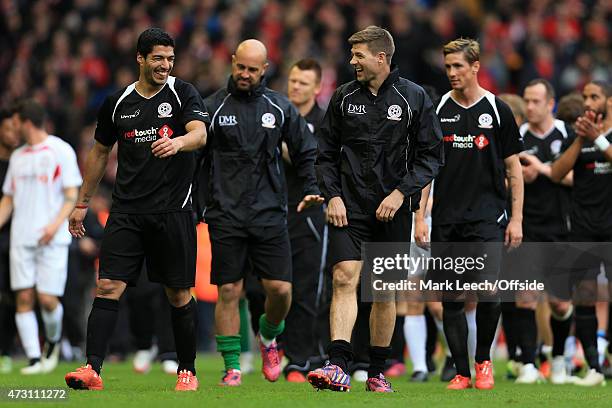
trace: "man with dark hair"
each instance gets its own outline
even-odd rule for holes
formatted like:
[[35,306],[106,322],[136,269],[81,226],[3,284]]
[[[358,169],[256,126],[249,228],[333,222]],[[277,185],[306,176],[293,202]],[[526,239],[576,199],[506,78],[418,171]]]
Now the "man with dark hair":
[[[289,382],[306,382],[305,374],[310,370],[310,364],[317,356],[321,361],[321,352],[329,340],[322,338],[319,332],[321,311],[326,309],[328,303],[323,297],[326,280],[324,255],[327,243],[327,229],[323,207],[314,206],[298,213],[296,209],[302,197],[303,184],[291,162],[287,146],[283,141],[282,151],[288,191],[288,226],[292,256],[292,304],[286,319],[286,325],[283,337],[286,355],[289,361],[284,371]],[[321,76],[321,67],[315,59],[307,58],[297,62],[290,68],[288,78],[288,98],[306,121],[309,129],[316,136],[325,112],[319,107],[316,98],[320,90]]]
[[[555,119],[553,115],[555,101],[553,87],[547,80],[538,78],[529,82],[524,90],[523,97],[526,108],[527,122],[519,128],[524,144],[524,151],[519,154],[523,171],[524,187],[523,229],[525,242],[566,242],[569,234],[569,217],[572,174],[568,174],[560,183],[552,182],[551,177],[551,163],[560,155],[562,143],[575,136],[571,127],[560,120]],[[543,378],[535,366],[537,343],[537,332],[535,311],[537,304],[533,294],[519,293],[512,314],[513,323],[521,353],[522,364],[516,383],[531,384],[541,382]],[[553,350],[553,377],[563,375],[564,369],[562,353],[558,355],[556,346]],[[551,323],[553,334],[557,332],[557,322],[554,305]],[[526,270],[518,273],[524,273],[534,266],[532,258],[530,263],[519,262],[514,265],[524,265]],[[519,249],[516,256],[525,256]],[[535,271],[540,274],[547,271]],[[559,341],[555,341],[555,345],[559,346]]]
[[556,118],[568,124],[573,128],[575,123],[578,118],[584,114],[584,102],[583,98],[581,94],[577,92],[573,92],[560,98],[558,102],[557,107]]
[[[314,388],[347,391],[351,388],[347,370],[353,356],[351,336],[357,315],[357,288],[362,266],[361,244],[368,242],[410,242],[412,211],[418,209],[422,188],[432,181],[442,163],[442,145],[440,127],[431,102],[423,88],[399,76],[397,67],[390,64],[394,50],[393,40],[388,31],[378,27],[370,26],[352,35],[348,41],[352,46],[350,63],[355,71],[356,79],[339,87],[333,95],[321,128],[319,138],[319,153],[316,166],[319,185],[328,205],[328,218],[330,229],[328,262],[333,268],[333,290],[330,320],[332,342],[328,348],[329,362],[326,366],[308,373],[308,379]],[[370,364],[365,390],[377,392],[392,392],[391,384],[383,376],[385,361],[391,353],[390,345],[396,316],[395,299],[391,301],[374,301],[370,316]]]
[[[567,140],[562,147],[563,154],[551,165],[551,180],[558,182],[573,170],[573,183],[570,242],[608,242],[612,241],[612,153],[612,90],[609,84],[594,81],[585,85],[583,92],[585,113],[577,119],[575,126],[577,137]],[[601,384],[605,381],[598,359],[597,340],[597,320],[595,304],[595,296],[588,298],[581,296],[575,302],[575,332],[583,347],[585,356],[590,368],[585,377],[574,381],[574,385],[593,386]],[[596,293],[596,277],[600,270],[601,259],[595,259],[576,266],[573,274],[580,276],[576,291]],[[555,336],[555,341],[564,342],[570,331],[572,311],[570,302],[562,302],[555,312],[562,317],[563,327]],[[608,279],[610,279],[610,265],[605,264]]]
[[119,300],[127,285],[135,286],[145,260],[149,279],[163,284],[171,306],[171,317],[178,360],[176,391],[195,391],[198,387],[195,367],[197,314],[195,301],[189,293],[195,282],[196,235],[191,206],[192,183],[196,165],[195,151],[206,143],[205,123],[209,120],[199,95],[192,85],[170,75],[175,60],[173,39],[159,28],[151,28],[139,35],[136,60],[139,66],[139,80],[106,98],[99,112],[94,145],[86,159],[84,182],[75,209],[70,216],[70,231],[75,238],[84,237],[83,223],[90,200],[104,172],[111,149],[116,142],[119,146],[117,177],[113,194],[113,203],[101,244],[99,281],[87,328],[86,365],[66,375],[65,380],[69,387],[76,389],[102,390],[103,385],[100,373],[117,318]]
[[[12,212],[10,244],[10,277],[11,289],[16,292],[16,309],[15,320],[22,344],[29,360],[29,365],[21,370],[21,374],[38,374],[52,371],[58,365],[59,347],[62,331],[63,307],[59,299],[64,293],[67,275],[68,249],[71,239],[67,231],[67,218],[74,206],[81,180],[74,150],[65,142],[57,137],[48,134],[44,128],[45,110],[40,104],[32,100],[27,100],[18,105],[14,115],[16,130],[26,144],[16,150],[11,156],[3,187],[4,196],[0,202],[0,228],[6,224]],[[34,309],[37,302],[41,307],[41,314],[45,329],[46,344],[42,356],[38,339],[39,333],[38,321]]]
[[281,142],[286,142],[289,156],[301,182],[301,197],[294,209],[299,212],[314,204],[322,203],[314,172],[316,142],[305,121],[286,97],[267,88],[264,76],[268,66],[266,46],[258,40],[248,39],[239,44],[232,58],[232,73],[226,88],[222,88],[205,100],[205,106],[212,116],[207,157],[209,181],[205,219],[208,224],[212,250],[211,282],[218,286],[219,297],[215,308],[215,318],[217,350],[223,355],[225,370],[220,386],[239,386],[241,382],[240,364],[239,305],[247,265],[261,281],[266,296],[264,313],[259,317],[259,332],[257,337],[263,362],[261,371],[267,380],[273,382],[279,378],[281,371],[276,339],[284,330],[285,320],[291,304],[292,279],[290,242],[287,227],[287,207],[284,172],[281,163]]
[[[520,245],[522,233],[523,182],[518,154],[522,149],[519,132],[511,110],[504,102],[479,85],[477,75],[480,66],[479,55],[481,50],[477,41],[462,38],[447,43],[443,49],[446,71],[452,90],[442,97],[437,109],[441,122],[445,145],[445,165],[436,179],[434,188],[432,218],[432,255],[440,242],[474,242],[471,249],[481,255],[487,242],[504,242],[512,247]],[[450,382],[448,389],[464,389],[472,387],[467,344],[468,330],[464,310],[463,292],[454,291],[443,298],[443,322],[445,335],[458,373]],[[500,295],[482,290],[479,294],[476,313],[477,339],[475,358],[476,379],[475,388],[492,389],[494,384],[490,351],[500,316]],[[487,268],[473,276],[460,275],[451,270],[452,279],[496,280],[499,271],[501,245],[494,248],[488,245]],[[505,177],[511,192],[511,217],[508,222],[506,188]]]
[[[11,356],[12,345],[16,334],[15,317],[15,297],[11,290],[10,283],[9,252],[10,222],[7,222],[0,231],[0,326],[2,329],[0,332],[0,374],[9,374],[12,370],[12,361]],[[0,111],[0,183],[4,182],[8,169],[9,163],[9,159],[12,153],[19,145],[19,139],[13,123],[12,112],[6,108]]]

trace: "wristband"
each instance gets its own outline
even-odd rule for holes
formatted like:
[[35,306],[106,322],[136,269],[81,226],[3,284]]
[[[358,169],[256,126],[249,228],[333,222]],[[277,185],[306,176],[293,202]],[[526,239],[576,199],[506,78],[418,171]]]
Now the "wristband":
[[82,204],[79,204],[75,205],[75,208],[78,209],[87,209],[88,207],[88,205]]
[[603,134],[597,137],[594,141],[594,145],[602,152],[607,150],[610,145],[610,143]]

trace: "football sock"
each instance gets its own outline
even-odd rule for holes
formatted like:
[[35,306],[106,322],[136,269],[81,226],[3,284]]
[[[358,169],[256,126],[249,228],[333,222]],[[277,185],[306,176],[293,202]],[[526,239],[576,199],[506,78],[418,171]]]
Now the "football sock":
[[339,366],[346,374],[348,371],[348,367],[350,363],[353,359],[353,354],[352,347],[350,343],[344,340],[333,340],[328,347],[329,360],[331,364]]
[[387,359],[391,353],[391,347],[370,346],[369,349],[370,364],[368,368],[368,378],[373,378],[377,377],[384,372],[385,363]]
[[550,321],[551,329],[553,336],[553,346],[552,353],[553,357],[560,356],[564,355],[565,344],[570,332],[572,321],[573,308],[570,307],[570,310],[563,316],[558,316],[553,313],[551,313]]
[[278,335],[282,333],[285,327],[285,320],[281,321],[279,325],[275,325],[269,322],[267,318],[265,313],[260,316],[259,323],[260,336],[263,343],[268,348],[272,342]]
[[20,312],[15,314],[15,320],[20,339],[26,355],[30,359],[40,359],[41,355],[41,352],[39,340],[39,331],[35,311],[29,311],[27,312]]
[[86,350],[87,362],[99,375],[105,358],[110,338],[114,331],[118,315],[119,304],[118,300],[96,297],[93,302],[93,306],[88,319]]
[[225,370],[235,369],[240,370],[240,366],[241,340],[241,335],[226,336],[218,335],[216,337],[217,351],[221,352],[224,362],[225,366]]
[[413,365],[413,372],[421,371],[422,372],[428,372],[426,357],[426,345],[427,327],[425,315],[406,316],[404,326],[404,334]]
[[195,377],[196,373],[195,365],[196,351],[196,337],[198,321],[196,308],[197,304],[193,296],[188,303],[181,307],[171,307],[171,318],[174,334],[178,364],[177,373],[183,370],[189,370]]
[[516,321],[516,304],[513,302],[501,302],[502,318],[502,325],[507,347],[509,360],[517,361],[517,355],[518,331]]
[[597,319],[595,306],[576,306],[575,323],[576,336],[580,341],[583,347],[585,358],[590,368],[594,369],[600,372],[601,370],[598,359],[597,340]]
[[519,329],[518,336],[519,344],[521,351],[521,361],[525,364],[534,364],[537,350],[537,328],[535,314],[534,310],[523,308],[516,308],[514,314],[516,318],[516,325]]
[[479,301],[476,310],[477,332],[477,344],[475,358],[476,363],[482,363],[483,361],[490,360],[491,349],[499,321],[500,311],[501,313],[499,300],[496,301],[489,299],[485,301]]
[[248,313],[248,304],[247,300],[243,298],[239,302],[240,329],[240,351],[245,352],[250,351],[250,335],[249,337],[250,323]]
[[61,338],[62,330],[63,308],[62,304],[58,302],[58,304],[54,310],[48,311],[41,307],[41,314],[43,322],[45,327],[45,331],[47,340],[51,343],[57,343]]
[[471,377],[469,366],[468,351],[467,344],[468,328],[464,310],[464,304],[461,302],[443,302],[443,322],[444,332],[448,346],[455,364],[457,374],[467,377]]
[[476,309],[465,312],[466,320],[468,327],[468,354],[470,358],[474,358],[476,353],[477,339],[477,330],[476,313]]

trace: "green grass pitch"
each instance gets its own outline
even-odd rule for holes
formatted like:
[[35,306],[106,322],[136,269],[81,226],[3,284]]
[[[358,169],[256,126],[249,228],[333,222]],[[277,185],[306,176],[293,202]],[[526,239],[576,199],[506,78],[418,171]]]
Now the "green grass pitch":
[[[472,389],[464,391],[448,391],[436,376],[428,382],[421,384],[410,383],[407,376],[391,380],[396,393],[390,394],[374,394],[365,392],[363,383],[352,382],[353,388],[350,393],[337,393],[329,391],[316,392],[309,384],[289,384],[282,378],[276,383],[267,383],[259,372],[243,376],[243,386],[235,388],[221,387],[217,385],[221,376],[222,360],[218,355],[199,355],[197,365],[200,388],[196,393],[178,393],[173,391],[175,377],[163,373],[158,363],[148,375],[136,375],[132,370],[130,361],[123,363],[106,363],[102,375],[106,389],[102,391],[68,391],[68,400],[59,402],[23,401],[9,403],[5,397],[0,398],[0,406],[64,407],[75,406],[86,408],[143,407],[147,408],[194,407],[206,408],[213,407],[264,407],[268,408],[285,407],[297,408],[302,407],[396,407],[409,408],[424,407],[428,408],[439,407],[461,408],[466,407],[484,407],[493,408],[514,407],[518,408],[529,407],[545,408],[578,407],[583,408],[612,407],[612,385],[586,389],[571,385],[555,386],[549,384],[533,385],[516,385],[502,378],[503,366],[498,363],[496,388],[490,392]],[[77,367],[76,363],[62,363],[54,373],[40,376],[20,376],[17,369],[26,363],[18,361],[12,375],[0,375],[0,388],[4,394],[9,388],[66,388],[63,375]]]

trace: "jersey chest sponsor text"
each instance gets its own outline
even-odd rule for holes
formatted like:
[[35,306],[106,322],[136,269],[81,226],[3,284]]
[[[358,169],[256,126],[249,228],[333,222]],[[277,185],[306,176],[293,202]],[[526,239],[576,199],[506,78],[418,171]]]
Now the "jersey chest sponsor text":
[[484,134],[474,135],[469,134],[466,136],[461,136],[453,133],[453,134],[444,136],[443,139],[445,143],[449,143],[452,148],[457,149],[473,149],[482,150],[486,148],[489,144],[489,140]]
[[160,127],[153,126],[147,129],[134,129],[128,130],[123,132],[123,137],[125,141],[129,141],[135,143],[142,143],[153,142],[159,138],[166,137],[171,138],[174,133],[172,129],[168,125],[164,125]]

